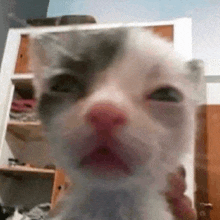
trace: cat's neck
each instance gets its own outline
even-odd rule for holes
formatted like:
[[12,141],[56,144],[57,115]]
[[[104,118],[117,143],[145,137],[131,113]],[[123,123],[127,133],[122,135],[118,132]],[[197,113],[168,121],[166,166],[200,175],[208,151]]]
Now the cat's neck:
[[[60,202],[60,208],[55,218],[51,218],[51,220],[116,220],[114,219],[123,220],[135,220],[158,219],[162,220],[171,219],[166,217],[163,211],[167,205],[162,197],[160,192],[165,189],[165,185],[164,185],[166,177],[165,173],[161,173],[160,178],[156,178],[146,169],[140,169],[138,174],[125,179],[109,180],[96,180],[92,178],[87,178],[79,172],[73,172],[69,179],[75,184],[70,186],[66,193],[66,194]],[[161,170],[164,168],[162,165]]]
[[[64,208],[67,210],[62,212],[59,219],[71,220],[73,219],[82,220],[116,220],[114,219],[122,220],[126,219],[137,220],[144,220],[143,212],[141,213],[143,202],[144,196],[139,193],[137,196],[137,192],[123,189],[115,190],[108,190],[97,188],[95,188],[85,194],[80,193],[80,191],[76,191],[70,196],[68,196],[68,200],[65,201],[63,207],[67,204],[69,206]],[[58,218],[56,217],[54,220]]]
[[60,215],[55,218],[50,219],[53,220],[116,220],[114,219],[123,220],[143,220],[150,219],[149,214],[155,207],[154,215],[158,213],[158,219],[167,219],[162,217],[160,212],[161,208],[159,204],[160,210],[156,207],[158,206],[152,207],[152,204],[157,204],[161,202],[163,203],[159,194],[154,191],[158,189],[155,184],[151,185],[149,180],[144,181],[143,177],[141,183],[140,179],[135,183],[128,186],[118,187],[101,187],[102,183],[95,186],[94,184],[83,183],[74,185],[72,193],[71,191],[67,194],[68,196],[61,201]]
[[91,219],[105,219],[112,220],[119,219],[117,220],[130,219],[135,219],[140,220],[142,219],[138,210],[137,197],[131,192],[124,190],[109,191],[101,190],[97,188],[90,192],[90,193],[87,199],[82,203],[84,203],[82,207],[82,213],[86,212],[85,213],[85,216],[90,218],[91,216]]

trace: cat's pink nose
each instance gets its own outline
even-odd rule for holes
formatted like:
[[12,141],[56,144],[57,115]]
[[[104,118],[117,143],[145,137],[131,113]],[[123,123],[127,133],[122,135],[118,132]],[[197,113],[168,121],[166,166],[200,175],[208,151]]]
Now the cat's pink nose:
[[90,123],[91,126],[98,131],[105,131],[103,130],[109,131],[111,132],[116,130],[119,126],[122,126],[126,124],[127,122],[127,117],[126,113],[122,110],[111,104],[103,103],[98,103],[100,104],[95,104],[88,112],[86,116],[86,120]]

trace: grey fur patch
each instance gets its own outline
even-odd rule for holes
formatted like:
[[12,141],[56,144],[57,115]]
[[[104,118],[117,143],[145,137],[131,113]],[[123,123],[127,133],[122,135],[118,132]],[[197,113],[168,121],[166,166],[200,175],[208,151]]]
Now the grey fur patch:
[[130,220],[132,219],[141,220],[142,218],[137,202],[137,198],[130,192],[126,190],[108,191],[98,189],[94,189],[90,194],[86,196],[82,203],[78,200],[78,204],[71,209],[71,213],[64,213],[63,215],[66,220],[73,220],[71,219],[78,220],[103,220],[101,219],[110,220],[122,220],[126,219]]
[[[129,219],[133,217],[138,220],[137,213],[132,213],[136,211],[137,208],[135,204],[135,200],[132,195],[130,195],[127,191],[123,190],[119,191],[106,191],[100,192],[100,190],[94,190],[90,195],[87,201],[83,206],[84,211],[82,211],[86,214],[89,213],[91,219],[101,219],[116,220],[114,219],[122,220],[126,217],[125,216]],[[99,215],[101,216],[97,216],[97,214]]]
[[[49,62],[44,75],[48,90],[42,92],[39,103],[39,113],[42,120],[46,123],[57,113],[64,107],[65,101],[64,99],[68,96],[73,102],[85,96],[88,89],[93,83],[97,73],[107,68],[116,58],[122,57],[125,42],[128,31],[126,28],[103,30],[93,30],[77,31],[62,33],[56,33],[40,36],[39,43],[45,51],[46,56],[50,62]],[[66,93],[61,99],[54,92]]]
[[76,31],[43,35],[38,39],[40,43],[44,49],[46,54],[50,61],[50,68],[59,68],[70,69],[76,71],[80,74],[84,74],[86,72],[98,72],[103,70],[109,66],[114,59],[118,55],[123,53],[124,44],[128,33],[128,28],[114,28],[116,29],[92,30]]
[[194,59],[192,60],[188,62],[187,61],[187,65],[190,71],[189,76],[188,76],[191,81],[196,84],[200,84],[201,80],[201,79],[204,75],[204,62],[201,60]]

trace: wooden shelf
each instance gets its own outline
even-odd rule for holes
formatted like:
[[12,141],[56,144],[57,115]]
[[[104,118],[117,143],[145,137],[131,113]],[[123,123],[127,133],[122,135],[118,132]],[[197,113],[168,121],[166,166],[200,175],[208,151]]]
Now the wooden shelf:
[[0,175],[3,175],[7,177],[13,177],[17,178],[22,177],[27,178],[31,177],[32,178],[54,178],[55,172],[57,171],[50,169],[34,168],[26,166],[1,166],[0,169]]
[[21,82],[25,82],[32,83],[33,77],[34,79],[34,74],[30,73],[25,73],[23,74],[19,73],[15,73],[11,78],[12,82],[14,83]]
[[24,141],[40,141],[44,140],[44,136],[42,130],[42,125],[40,121],[32,122],[24,122],[12,120],[8,122],[7,131],[9,132],[18,138]]
[[32,92],[34,95],[34,90],[33,83],[34,75],[32,73],[28,73],[26,74],[14,74],[11,78],[12,83],[15,85],[15,90],[16,88],[17,92],[19,91],[23,91],[27,96],[27,93],[31,94]]
[[29,36],[27,35],[21,35],[20,45],[16,62],[15,71],[15,73],[26,73],[30,72],[29,59],[28,53],[29,41]]

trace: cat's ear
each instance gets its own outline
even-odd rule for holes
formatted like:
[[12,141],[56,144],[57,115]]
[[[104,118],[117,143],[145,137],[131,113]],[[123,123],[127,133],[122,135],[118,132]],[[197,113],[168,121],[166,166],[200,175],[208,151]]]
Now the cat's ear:
[[192,59],[194,60],[189,61],[186,63],[188,72],[187,78],[197,87],[198,85],[199,87],[202,82],[204,77],[204,62],[202,60],[196,59]]
[[46,80],[49,76],[47,76],[48,72],[44,71],[54,63],[56,63],[58,58],[61,53],[65,53],[66,50],[65,50],[63,46],[60,42],[61,42],[59,34],[53,34],[55,33],[51,34],[34,34],[30,35],[29,54],[30,64],[30,68],[33,73],[34,73],[34,85],[37,99],[39,97],[42,92],[45,88]]
[[42,92],[44,86],[45,70],[49,65],[50,67],[51,59],[51,58],[48,46],[46,41],[43,36],[39,35],[30,35],[29,52],[29,58],[30,64],[29,62],[30,68],[30,69],[34,74],[34,78],[33,82],[35,89],[36,97],[38,98]]
[[37,99],[42,92],[47,88],[46,82],[51,76],[51,71],[47,71],[49,67],[56,67],[64,57],[68,57],[77,62],[82,60],[74,51],[72,44],[70,49],[70,45],[68,45],[69,39],[75,39],[76,44],[77,46],[77,42],[80,38],[77,33],[73,33],[63,32],[65,33],[59,32],[61,33],[32,34],[30,36],[29,56],[30,60],[30,68],[35,75],[34,79],[34,83],[36,94]]
[[188,74],[187,72],[187,77],[190,82],[192,82],[194,89],[194,93],[195,99],[199,102],[204,102],[206,98],[206,87],[204,74],[205,72],[205,66],[203,61],[198,59],[193,59],[193,60],[186,62]]

